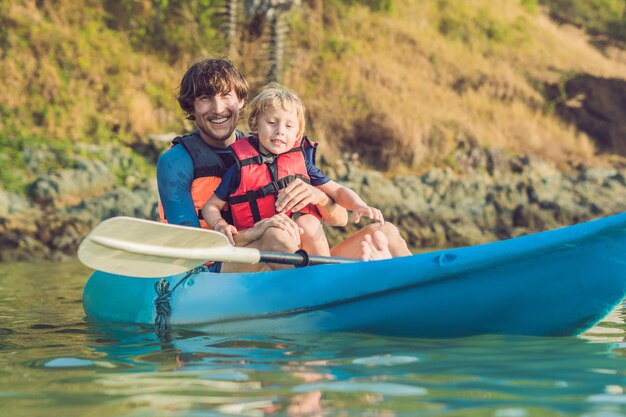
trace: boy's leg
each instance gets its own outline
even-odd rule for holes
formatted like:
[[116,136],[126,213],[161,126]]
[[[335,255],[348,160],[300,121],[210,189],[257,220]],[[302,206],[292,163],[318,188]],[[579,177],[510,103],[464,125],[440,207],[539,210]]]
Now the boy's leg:
[[[363,228],[342,242],[331,248],[331,255],[352,258],[362,258],[363,254],[363,243],[367,243],[366,238],[367,235],[372,235],[375,231],[379,231],[386,236],[388,243],[388,250],[392,257],[408,256],[412,255],[407,246],[406,243],[395,226],[389,222],[385,222],[384,226],[380,223],[373,223]],[[380,239],[374,239],[375,243]]]
[[[270,227],[265,231],[261,237],[245,246],[246,247],[266,251],[286,252],[293,253],[299,249],[297,245],[287,231],[276,227]],[[273,264],[263,263],[253,264],[231,263],[223,263],[220,271],[224,273],[247,272],[256,272],[292,268],[292,266],[280,264]]]
[[298,217],[295,221],[303,230],[301,237],[301,248],[309,254],[324,256],[330,256],[329,244],[325,235],[321,221],[316,217],[310,214],[305,214]]

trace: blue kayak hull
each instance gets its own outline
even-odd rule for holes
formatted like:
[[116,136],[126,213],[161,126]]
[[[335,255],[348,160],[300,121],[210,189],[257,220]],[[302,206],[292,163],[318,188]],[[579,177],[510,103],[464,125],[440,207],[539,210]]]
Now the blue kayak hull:
[[[460,337],[483,334],[507,334],[553,336],[580,334],[601,320],[626,297],[626,213],[594,221],[490,244],[426,253],[376,262],[318,266],[263,273],[219,274],[204,272],[194,274],[174,290],[170,298],[170,324],[209,332],[284,333],[319,332],[360,332],[385,335],[433,338]],[[119,276],[96,271],[85,286],[83,300],[85,312],[90,318],[111,322],[152,324],[155,320],[156,279]],[[184,275],[166,277],[171,289]]]

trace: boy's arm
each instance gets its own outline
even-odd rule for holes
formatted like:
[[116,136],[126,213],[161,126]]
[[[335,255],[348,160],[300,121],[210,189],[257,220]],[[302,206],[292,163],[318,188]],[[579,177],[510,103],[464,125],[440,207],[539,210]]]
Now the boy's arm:
[[232,245],[235,245],[234,237],[238,232],[235,226],[228,224],[221,215],[221,211],[226,203],[217,196],[213,194],[201,210],[202,217],[206,221],[210,228],[227,236]]
[[353,212],[353,219],[355,223],[359,222],[361,217],[365,216],[384,224],[384,219],[380,210],[376,208],[367,205],[354,191],[331,180],[324,184],[317,187],[331,198],[338,204]]

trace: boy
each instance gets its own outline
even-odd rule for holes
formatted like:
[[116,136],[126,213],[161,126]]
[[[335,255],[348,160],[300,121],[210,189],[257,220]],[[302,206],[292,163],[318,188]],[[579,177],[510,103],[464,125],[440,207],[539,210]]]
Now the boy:
[[[381,211],[369,206],[353,191],[325,177],[314,164],[314,152],[316,145],[303,136],[305,125],[305,108],[298,96],[283,87],[271,86],[260,93],[249,105],[249,126],[253,134],[230,145],[238,161],[223,175],[221,183],[202,210],[202,216],[212,229],[222,232],[234,243],[234,235],[277,213],[276,194],[297,178],[311,183],[340,205],[352,211],[355,223],[365,216],[384,223]],[[330,256],[330,252],[317,209],[310,205],[298,210],[300,215],[294,221],[302,229],[301,248],[311,254]],[[220,212],[228,202],[234,225],[228,224],[221,216]],[[362,259],[368,260],[371,252],[363,245]],[[374,234],[375,239],[387,239]]]

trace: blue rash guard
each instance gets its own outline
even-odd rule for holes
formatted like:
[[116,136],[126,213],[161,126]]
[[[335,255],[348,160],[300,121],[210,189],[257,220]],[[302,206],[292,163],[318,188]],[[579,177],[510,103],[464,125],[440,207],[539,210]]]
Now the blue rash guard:
[[159,159],[157,165],[157,182],[159,195],[165,215],[169,223],[196,227],[200,227],[199,220],[193,202],[191,194],[191,187],[193,180],[193,174],[194,170],[192,158],[182,145],[179,144],[174,146],[164,153]]
[[[167,223],[196,227],[200,227],[198,213],[195,207],[191,191],[194,180],[194,171],[198,168],[194,166],[194,160],[183,144],[178,143],[163,154],[159,159],[157,166],[157,182],[159,195]],[[200,169],[215,168],[223,172],[225,161],[232,161],[230,148],[217,148],[206,145],[202,145],[209,147],[213,154],[217,155],[217,160],[213,156],[213,165],[205,166]],[[237,138],[242,135],[237,131]]]

